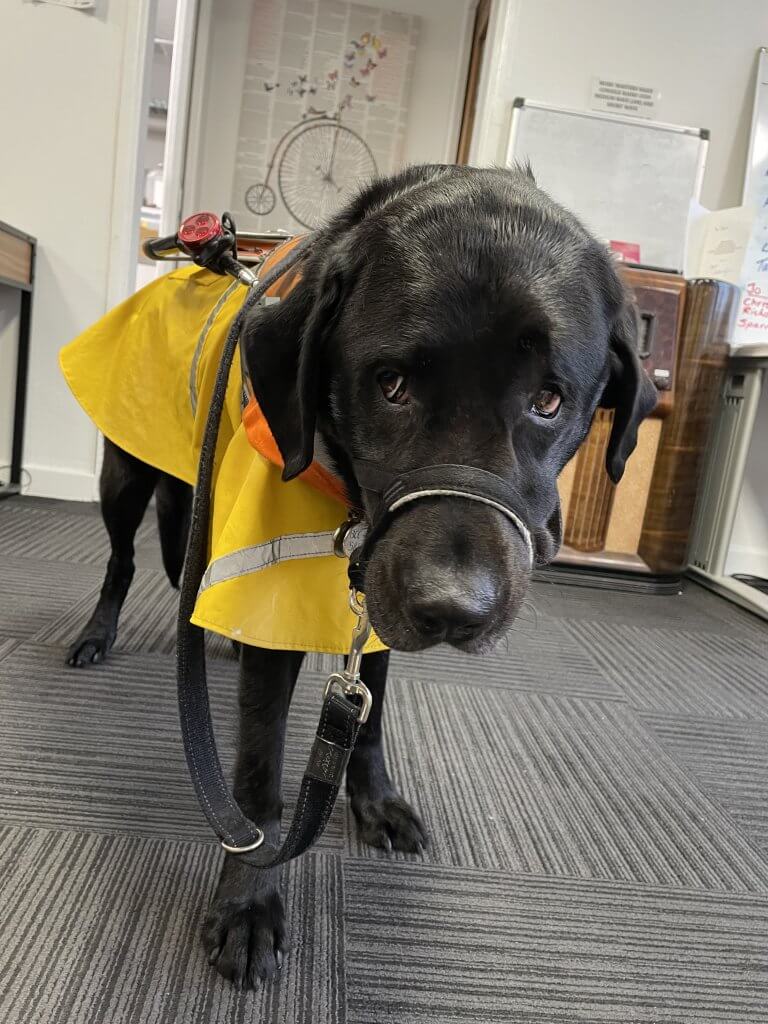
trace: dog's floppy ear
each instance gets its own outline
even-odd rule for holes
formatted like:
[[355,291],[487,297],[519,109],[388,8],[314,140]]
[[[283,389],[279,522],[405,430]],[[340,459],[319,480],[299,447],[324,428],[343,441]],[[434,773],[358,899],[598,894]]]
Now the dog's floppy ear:
[[600,406],[614,409],[614,418],[607,449],[606,462],[607,471],[613,483],[618,483],[622,477],[626,461],[636,447],[639,424],[653,411],[657,401],[656,389],[640,363],[637,353],[637,346],[639,331],[639,315],[634,304],[626,301],[614,324],[610,337],[609,364],[609,378],[600,400]]
[[322,352],[327,338],[338,318],[346,294],[351,283],[351,270],[339,253],[332,253],[318,265],[312,265],[307,275],[283,301],[256,309],[248,318],[243,329],[245,362],[255,396],[270,428],[284,461],[283,480],[290,480],[305,470],[313,459],[315,424],[320,383],[319,376]]

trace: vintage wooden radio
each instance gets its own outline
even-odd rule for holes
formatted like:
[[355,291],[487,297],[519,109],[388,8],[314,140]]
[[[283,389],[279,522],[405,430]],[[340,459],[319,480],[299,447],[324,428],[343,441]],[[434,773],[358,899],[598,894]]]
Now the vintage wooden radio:
[[585,443],[561,474],[559,484],[563,513],[564,541],[556,566],[600,570],[607,574],[636,574],[677,579],[686,566],[688,540],[707,441],[728,351],[727,338],[738,292],[733,286],[710,280],[687,281],[678,275],[624,266],[621,271],[637,302],[642,328],[638,349],[646,369],[659,391],[659,402],[652,416],[642,424],[636,449],[618,486],[613,485],[605,470],[605,454],[613,412],[599,409]]

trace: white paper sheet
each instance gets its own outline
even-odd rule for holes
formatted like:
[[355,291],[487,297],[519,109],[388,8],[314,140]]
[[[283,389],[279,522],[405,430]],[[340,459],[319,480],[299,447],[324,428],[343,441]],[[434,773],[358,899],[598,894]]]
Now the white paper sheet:
[[735,284],[741,288],[741,299],[730,340],[731,348],[736,349],[749,344],[768,342],[768,194],[763,206],[758,209],[748,206],[708,212],[700,208],[691,211],[686,256],[685,277],[709,277]]

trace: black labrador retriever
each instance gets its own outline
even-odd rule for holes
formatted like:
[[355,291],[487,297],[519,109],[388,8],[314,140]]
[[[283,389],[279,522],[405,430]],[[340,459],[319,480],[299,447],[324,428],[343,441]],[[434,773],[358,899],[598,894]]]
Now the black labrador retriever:
[[[309,465],[317,431],[352,499],[363,508],[368,500],[356,482],[352,461],[364,459],[402,471],[440,462],[478,466],[513,482],[534,522],[533,543],[538,560],[549,561],[561,543],[557,476],[585,438],[598,405],[615,409],[606,469],[617,482],[636,443],[638,425],[655,405],[655,391],[636,356],[636,316],[608,252],[577,220],[538,190],[529,171],[420,165],[373,184],[331,221],[307,259],[301,282],[285,301],[252,312],[245,331],[246,362],[258,398],[292,477]],[[474,653],[491,647],[508,629],[525,595],[530,567],[521,534],[503,514],[488,505],[435,496],[402,509],[373,550],[367,570],[366,589],[371,620],[380,638],[393,648],[412,651],[444,642]],[[174,585],[181,573],[191,498],[188,486],[138,461],[108,441],[101,480],[102,511],[113,548],[99,602],[89,623],[68,654],[69,665],[80,666],[102,660],[115,640],[118,616],[133,575],[133,539],[151,495],[156,495],[165,566]],[[303,654],[243,647],[240,661],[240,736],[234,791],[246,814],[265,828],[267,844],[278,844],[282,808],[280,790],[286,717]],[[230,856],[225,861],[203,938],[212,963],[239,986],[251,987],[280,967],[286,937],[276,870],[258,871]],[[362,673],[375,705],[347,768],[347,788],[363,840],[377,846],[415,852],[428,841],[418,816],[393,787],[383,758],[381,724],[389,654],[365,655]]]

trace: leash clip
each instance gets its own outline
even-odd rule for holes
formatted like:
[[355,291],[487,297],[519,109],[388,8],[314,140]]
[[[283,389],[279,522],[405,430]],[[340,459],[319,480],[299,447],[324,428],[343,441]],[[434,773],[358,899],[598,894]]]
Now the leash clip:
[[362,700],[357,720],[362,725],[368,720],[373,701],[370,691],[360,678],[360,668],[364,647],[372,631],[363,594],[351,588],[349,598],[350,608],[357,617],[357,622],[354,628],[346,665],[341,672],[332,673],[325,684],[324,699],[328,698],[334,689],[339,689],[346,697],[358,697]]

